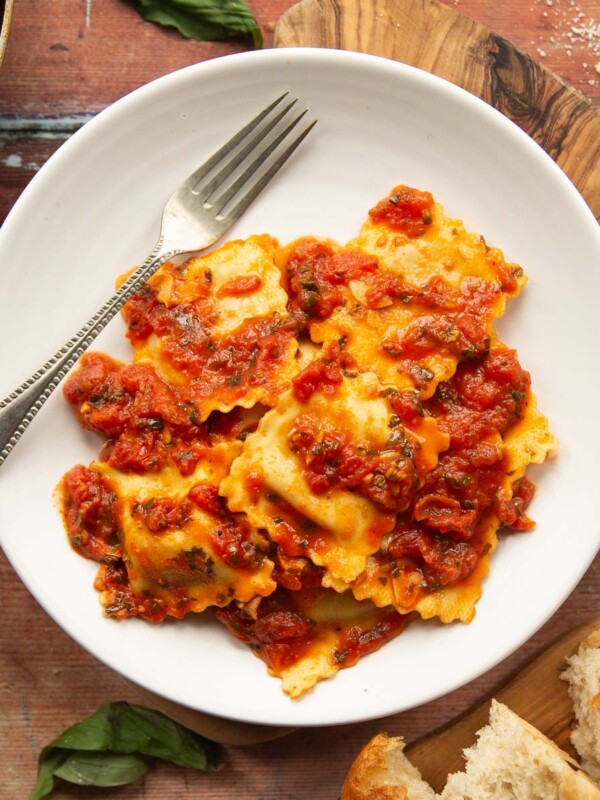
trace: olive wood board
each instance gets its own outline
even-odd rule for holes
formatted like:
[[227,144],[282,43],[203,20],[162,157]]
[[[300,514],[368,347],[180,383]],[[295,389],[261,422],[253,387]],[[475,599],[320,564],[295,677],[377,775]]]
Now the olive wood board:
[[[502,37],[436,0],[304,0],[283,14],[275,27],[274,44],[279,47],[310,46],[360,51],[393,59],[426,70],[458,85],[492,105],[516,123],[551,155],[583,195],[596,217],[600,220],[600,111],[581,93]],[[282,736],[294,729],[249,724],[219,718],[172,703],[140,689],[140,693],[145,701],[203,735],[225,744],[242,745],[259,743]]]
[[[566,659],[577,651],[580,643],[593,631],[600,629],[600,616],[564,635],[521,670],[501,688],[493,693],[493,697],[506,705],[576,759],[577,755],[570,741],[570,735],[575,720],[566,682],[560,678]],[[444,787],[448,773],[462,770],[464,766],[463,750],[476,742],[476,732],[487,724],[491,700],[491,696],[475,706],[465,714],[407,747],[405,751],[407,756],[436,791],[440,792]]]
[[352,50],[385,57],[420,68],[458,85],[492,105],[524,130],[555,160],[581,193],[596,217],[600,220],[600,110],[585,96],[554,73],[501,36],[436,0],[304,0],[283,14],[275,29],[274,44],[281,47],[307,46]]

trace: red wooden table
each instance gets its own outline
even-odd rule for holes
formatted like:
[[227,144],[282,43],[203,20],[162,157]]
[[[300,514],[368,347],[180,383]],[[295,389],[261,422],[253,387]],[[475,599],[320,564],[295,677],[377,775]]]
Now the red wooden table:
[[[244,49],[239,43],[204,43],[182,39],[176,32],[145,23],[124,0],[16,0],[6,55],[0,71],[0,221],[4,218],[29,180],[68,136],[95,113],[138,86],[177,68]],[[385,720],[335,728],[300,730],[277,742],[243,748],[226,748],[226,768],[208,776],[160,764],[137,784],[107,792],[69,788],[56,792],[55,797],[115,798],[233,798],[237,800],[321,798],[337,798],[345,772],[361,745],[375,732],[383,728],[410,741],[449,720],[501,684],[503,680],[562,633],[598,614],[600,607],[600,556],[560,610],[533,638],[498,667],[467,686],[429,704]],[[2,626],[0,630],[0,798],[26,799],[35,779],[37,755],[42,747],[66,727],[112,699],[137,700],[135,692],[72,641],[47,617],[0,554]],[[600,100],[600,3],[596,0],[507,0],[503,4],[480,0],[447,0],[447,4],[498,32],[549,67],[598,104]],[[265,34],[265,46],[271,46],[273,25],[293,0],[254,0],[251,4]]]

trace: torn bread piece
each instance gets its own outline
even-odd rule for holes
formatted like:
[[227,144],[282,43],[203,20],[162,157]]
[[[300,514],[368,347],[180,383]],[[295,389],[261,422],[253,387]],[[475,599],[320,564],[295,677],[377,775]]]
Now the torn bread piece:
[[464,772],[451,774],[444,790],[440,796],[441,800],[595,800],[600,799],[600,790],[569,756],[535,728],[502,704],[492,700],[489,724],[479,731],[477,743],[465,751],[466,765]]
[[417,768],[412,765],[403,752],[405,744],[401,737],[390,737],[383,733],[377,735],[363,748],[354,762],[347,776],[342,789],[341,800],[436,800],[436,794],[422,778]]
[[573,704],[577,725],[570,738],[581,759],[582,766],[595,781],[600,780],[600,629],[590,634],[581,644],[577,653],[567,660],[567,667],[561,676],[568,684],[568,690]]
[[465,771],[450,774],[443,792],[437,795],[403,753],[404,743],[401,738],[388,737],[384,734],[377,735],[364,747],[350,768],[342,790],[341,800],[467,800],[600,800],[600,789],[581,769],[578,764],[539,731],[504,705],[493,700],[490,710],[489,724],[477,732],[478,742],[464,751],[466,762]]

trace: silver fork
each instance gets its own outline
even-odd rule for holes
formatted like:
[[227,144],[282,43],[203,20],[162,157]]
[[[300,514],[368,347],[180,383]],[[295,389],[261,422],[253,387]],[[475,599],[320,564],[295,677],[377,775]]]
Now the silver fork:
[[302,130],[295,128],[305,115],[307,109],[293,118],[286,117],[298,99],[283,104],[287,91],[257,115],[186,179],[168,200],[163,212],[158,242],[145,260],[100,310],[44,365],[0,403],[0,466],[4,462],[36,414],[62,379],[109,321],[160,266],[175,256],[205,249],[221,237],[238,219],[262,191],[316,124],[316,120]]

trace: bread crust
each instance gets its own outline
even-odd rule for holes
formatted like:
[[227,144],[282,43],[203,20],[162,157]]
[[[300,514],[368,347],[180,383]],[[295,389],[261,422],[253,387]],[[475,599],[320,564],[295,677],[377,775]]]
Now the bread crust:
[[[439,798],[446,800],[463,800],[467,796],[473,800],[482,797],[490,797],[489,792],[494,783],[512,782],[510,771],[504,776],[493,767],[485,768],[484,786],[473,782],[474,776],[468,765],[482,759],[494,760],[496,753],[493,748],[485,753],[475,745],[466,751],[467,767],[466,772],[453,774],[441,795],[436,795],[403,753],[404,739],[381,733],[371,739],[362,749],[350,768],[342,789],[341,800],[435,800]],[[490,732],[502,742],[501,748],[505,754],[513,747],[532,754],[532,758],[541,759],[551,777],[551,795],[558,800],[600,800],[600,787],[585,774],[577,762],[534,727],[502,704],[493,701],[490,713],[490,723],[478,733]],[[518,799],[538,798],[535,785],[524,787],[522,783]],[[535,773],[530,777],[535,784]]]
[[436,794],[420,777],[419,773],[403,754],[405,743],[401,737],[389,737],[384,733],[380,733],[368,742],[362,749],[350,768],[342,789],[341,800],[429,800],[435,800]]

